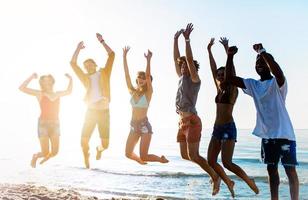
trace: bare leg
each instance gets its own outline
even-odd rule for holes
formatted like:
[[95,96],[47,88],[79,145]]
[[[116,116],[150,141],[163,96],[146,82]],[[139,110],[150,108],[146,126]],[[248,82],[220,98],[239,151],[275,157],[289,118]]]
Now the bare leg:
[[248,177],[244,170],[237,165],[232,162],[233,152],[234,154],[235,141],[233,140],[227,140],[222,143],[222,160],[224,167],[231,171],[232,172],[245,181],[250,188],[257,194],[259,193],[259,190],[257,186],[256,185],[254,180]]
[[140,134],[132,133],[130,133],[127,139],[126,146],[125,154],[127,158],[134,160],[140,164],[148,164],[145,162],[133,152],[136,144],[137,144],[138,141],[140,137]]
[[48,160],[52,157],[56,156],[58,154],[59,148],[59,136],[58,134],[54,134],[51,138],[50,136],[51,146],[51,151],[45,158],[40,161],[40,164],[42,164]]
[[289,182],[290,192],[291,200],[298,200],[299,198],[299,182],[295,166],[284,166],[286,174],[287,174]]
[[190,162],[190,159],[188,155],[188,147],[186,142],[180,142],[180,147],[181,157],[186,160],[189,160]]
[[205,171],[211,176],[213,183],[213,190],[212,195],[214,195],[218,193],[220,185],[220,179],[218,175],[216,173],[209,165],[206,159],[200,156],[199,151],[199,142],[195,142],[197,143],[189,143],[187,144],[188,148],[188,155],[191,161],[195,162],[197,164]]
[[152,134],[146,133],[141,135],[140,148],[140,157],[143,161],[158,162],[165,163],[170,162],[163,156],[159,157],[159,156],[152,154],[148,154],[148,152],[151,140]]
[[96,160],[100,160],[101,158],[102,152],[108,148],[109,144],[109,132],[110,122],[109,111],[103,111],[100,115],[98,119],[98,130],[100,135],[101,143],[96,149],[97,153],[96,154]]
[[89,111],[87,111],[86,117],[84,123],[82,131],[81,141],[81,145],[84,158],[84,161],[85,167],[89,169],[90,168],[89,157],[90,156],[89,151],[89,141],[94,130],[96,126],[96,122],[94,114]]
[[279,180],[278,166],[276,165],[269,165],[268,163],[267,168],[268,173],[269,177],[269,180],[271,196],[271,200],[278,200],[279,189],[280,179]]
[[234,193],[233,186],[234,188],[234,183],[226,174],[223,168],[218,164],[217,159],[219,154],[221,150],[221,141],[218,140],[213,137],[212,136],[208,149],[208,160],[209,164],[214,170],[222,179],[226,184],[233,198],[235,194]]
[[96,156],[96,160],[100,160],[101,159],[101,155],[103,151],[107,149],[109,146],[109,138],[101,138],[101,145],[97,147],[96,148],[97,153]]
[[37,159],[48,156],[49,152],[49,140],[48,136],[43,136],[39,137],[39,139],[41,148],[41,152],[39,152],[35,154],[33,154],[31,162],[31,165],[34,169],[36,166]]

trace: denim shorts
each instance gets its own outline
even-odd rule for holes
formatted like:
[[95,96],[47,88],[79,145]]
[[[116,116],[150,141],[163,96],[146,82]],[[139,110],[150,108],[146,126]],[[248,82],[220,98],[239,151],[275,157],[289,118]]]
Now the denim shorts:
[[222,125],[214,125],[212,136],[212,137],[216,138],[216,139],[221,141],[222,140],[235,140],[236,142],[237,136],[237,130],[234,122],[230,122]]
[[146,118],[142,119],[137,121],[138,120],[134,121],[132,120],[130,124],[131,128],[130,129],[130,133],[143,134],[150,134],[154,133],[152,131],[152,127],[148,120],[147,116]]
[[56,136],[60,136],[60,127],[59,120],[45,120],[39,119],[38,122],[38,137],[42,137],[46,136],[49,137]]
[[296,142],[285,139],[262,139],[261,150],[261,155],[262,161],[266,164],[272,165],[276,165],[281,161],[282,166],[294,166],[298,165],[296,155]]

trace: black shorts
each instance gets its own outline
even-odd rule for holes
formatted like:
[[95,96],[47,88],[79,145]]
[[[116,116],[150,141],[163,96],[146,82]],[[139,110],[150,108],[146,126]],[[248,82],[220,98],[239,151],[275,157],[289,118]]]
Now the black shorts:
[[262,161],[266,164],[272,165],[276,165],[281,161],[282,166],[294,166],[298,165],[297,159],[296,156],[296,142],[294,141],[289,140],[285,139],[262,139],[261,151],[261,155]]

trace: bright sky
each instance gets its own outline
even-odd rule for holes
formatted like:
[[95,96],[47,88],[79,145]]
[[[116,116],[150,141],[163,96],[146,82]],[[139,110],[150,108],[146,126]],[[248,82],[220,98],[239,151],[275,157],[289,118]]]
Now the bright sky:
[[[1,96],[0,105],[1,132],[17,125],[26,128],[35,124],[39,113],[39,108],[35,99],[18,91],[18,86],[30,75],[36,71],[39,75],[51,73],[56,77],[56,89],[66,88],[67,81],[63,74],[68,72],[73,75],[74,81],[73,95],[62,99],[61,116],[65,123],[70,123],[80,132],[86,106],[83,102],[84,89],[70,67],[69,62],[78,42],[84,40],[86,48],[80,53],[79,63],[89,57],[94,58],[99,65],[103,65],[107,58],[106,52],[97,41],[95,33],[100,32],[105,40],[116,53],[111,86],[112,92],[111,112],[112,126],[117,127],[116,131],[124,131],[123,135],[127,135],[131,113],[131,108],[125,82],[122,61],[122,48],[126,45],[132,46],[128,58],[132,79],[135,79],[137,70],[144,70],[146,62],[143,54],[148,48],[153,51],[152,68],[154,91],[149,114],[153,127],[176,128],[178,118],[175,112],[175,97],[178,79],[174,69],[172,54],[174,33],[189,22],[194,23],[195,28],[191,36],[194,58],[201,63],[199,74],[202,81],[197,107],[205,128],[212,128],[215,117],[215,88],[211,75],[206,47],[211,37],[216,37],[216,42],[213,51],[218,66],[225,65],[226,57],[223,48],[218,41],[220,36],[228,37],[231,45],[237,45],[239,49],[235,62],[238,76],[258,78],[254,70],[255,55],[251,45],[257,42],[262,42],[267,51],[273,54],[276,60],[281,66],[287,78],[289,86],[287,105],[295,129],[307,128],[308,100],[307,89],[308,83],[307,52],[308,36],[307,22],[308,18],[308,3],[304,1],[275,1],[257,0],[253,1],[237,0],[230,1],[180,0],[65,0],[12,0],[0,2],[0,22],[1,26],[0,49],[1,68],[0,81]],[[255,124],[255,110],[252,99],[240,92],[234,113],[238,128],[253,128]],[[184,39],[180,38],[181,53],[184,53]],[[30,86],[38,89],[38,81],[34,80]]]

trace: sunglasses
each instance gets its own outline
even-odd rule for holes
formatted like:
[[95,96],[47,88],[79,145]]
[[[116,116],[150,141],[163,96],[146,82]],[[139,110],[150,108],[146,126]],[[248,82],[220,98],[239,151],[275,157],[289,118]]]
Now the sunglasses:
[[137,79],[141,79],[145,80],[147,78],[144,76],[139,76],[141,75],[137,76]]

